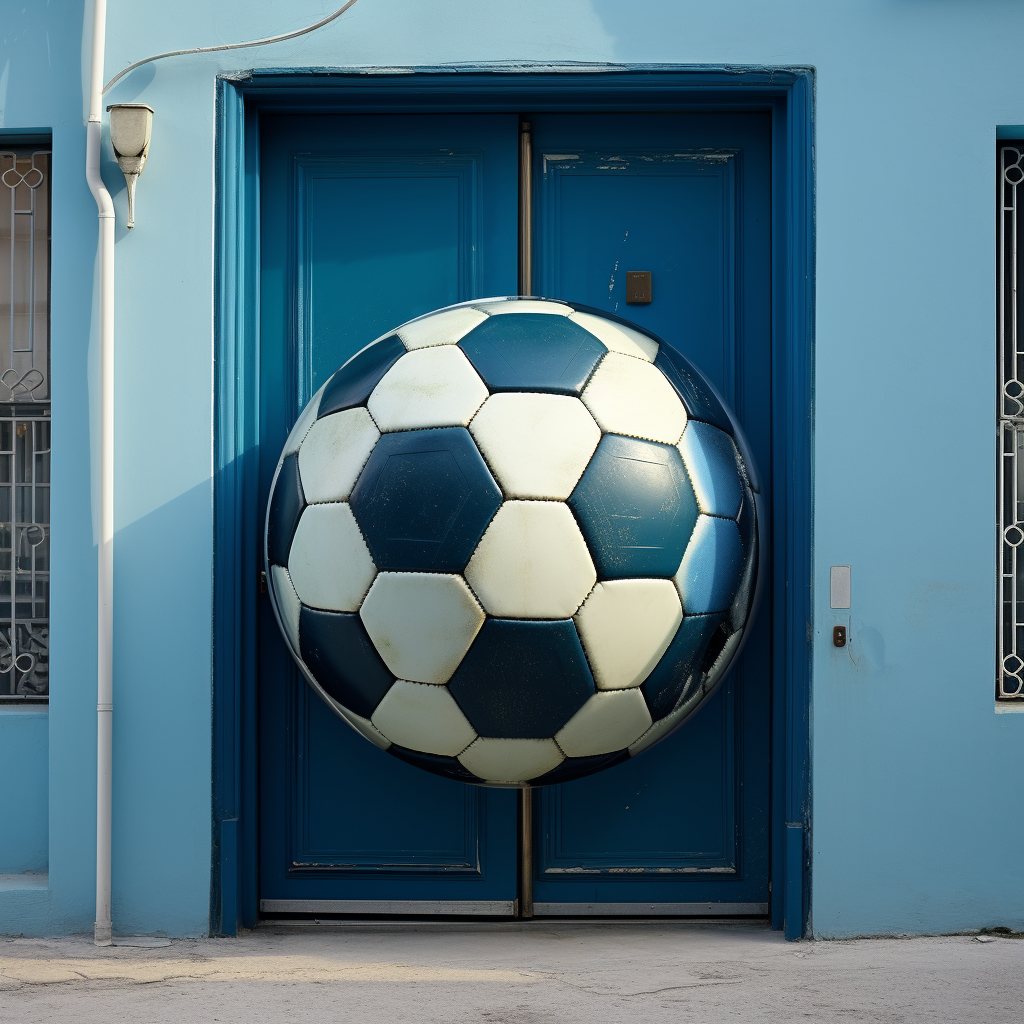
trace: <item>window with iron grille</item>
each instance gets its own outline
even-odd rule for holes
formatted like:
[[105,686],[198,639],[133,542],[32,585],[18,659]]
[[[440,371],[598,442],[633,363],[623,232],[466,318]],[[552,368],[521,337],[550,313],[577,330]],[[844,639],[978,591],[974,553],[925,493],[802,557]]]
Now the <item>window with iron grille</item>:
[[5,147],[0,137],[0,703],[47,701],[49,690],[50,448],[51,408],[49,338],[51,154],[49,148],[33,146]]
[[1024,140],[1001,142],[997,148],[998,200],[998,356],[999,362],[998,425],[998,511],[999,607],[996,697],[999,702],[1024,701],[1024,349],[1019,327],[1018,304],[1019,267],[1018,262],[1018,232],[1020,204],[1024,201]]

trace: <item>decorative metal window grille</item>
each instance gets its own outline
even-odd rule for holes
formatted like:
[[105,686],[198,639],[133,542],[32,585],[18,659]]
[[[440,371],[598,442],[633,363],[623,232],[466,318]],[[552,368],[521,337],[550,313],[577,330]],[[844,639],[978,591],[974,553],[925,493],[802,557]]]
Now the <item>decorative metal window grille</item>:
[[998,700],[1024,700],[1024,535],[1024,350],[1019,333],[1018,304],[1018,263],[1017,244],[1019,204],[1024,198],[1024,144],[1000,145],[998,153],[999,236],[998,269],[999,273],[998,312],[999,384],[998,426],[999,442],[998,493],[999,605],[998,639],[999,649],[996,696]]
[[4,149],[0,144],[0,702],[46,701],[49,691],[50,447],[51,427],[49,345],[50,218],[50,151],[30,148]]

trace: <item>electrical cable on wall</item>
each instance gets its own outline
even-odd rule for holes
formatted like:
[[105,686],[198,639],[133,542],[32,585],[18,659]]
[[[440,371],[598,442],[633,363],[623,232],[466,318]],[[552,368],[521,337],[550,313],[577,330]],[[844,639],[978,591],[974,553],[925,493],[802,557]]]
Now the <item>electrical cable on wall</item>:
[[295,31],[251,41],[213,46],[170,51],[151,56],[131,64],[109,80],[101,92],[106,93],[113,85],[130,72],[146,64],[163,58],[181,55],[198,54],[259,46],[284,41],[304,35],[329,24],[355,4],[358,0],[347,0],[347,2],[331,14],[316,23]]

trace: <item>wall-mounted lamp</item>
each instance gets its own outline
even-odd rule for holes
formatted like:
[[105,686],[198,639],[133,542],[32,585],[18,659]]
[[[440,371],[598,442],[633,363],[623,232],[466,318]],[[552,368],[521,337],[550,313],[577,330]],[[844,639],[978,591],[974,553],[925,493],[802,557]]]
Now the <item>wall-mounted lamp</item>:
[[120,167],[126,178],[128,194],[128,211],[127,228],[134,228],[134,202],[136,182],[145,165],[150,145],[153,114],[152,108],[144,104],[114,104],[106,108],[110,115],[110,138]]

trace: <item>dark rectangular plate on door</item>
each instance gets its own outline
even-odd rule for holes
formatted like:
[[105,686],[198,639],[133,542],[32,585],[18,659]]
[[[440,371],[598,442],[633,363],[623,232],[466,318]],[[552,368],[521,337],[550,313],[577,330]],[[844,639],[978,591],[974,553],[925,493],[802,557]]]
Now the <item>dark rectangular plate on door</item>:
[[[299,410],[332,372],[359,349],[406,320],[453,302],[516,291],[517,118],[501,114],[271,117],[261,122],[261,508],[265,503],[279,451]],[[430,775],[375,748],[334,715],[299,676],[279,636],[267,598],[261,607],[259,684],[260,906],[267,913],[512,914],[516,895],[516,793],[472,787]]]
[[[771,426],[771,195],[771,130],[769,114],[620,115],[550,115],[532,116],[534,167],[534,292],[581,303],[634,321],[659,335],[692,359],[736,409],[763,472],[769,467]],[[769,856],[770,608],[765,604],[739,664],[714,697],[674,735],[641,756],[589,778],[539,791],[535,800],[534,910],[535,914],[765,914],[768,908]],[[627,274],[638,269],[650,273],[650,303],[629,303]]]

